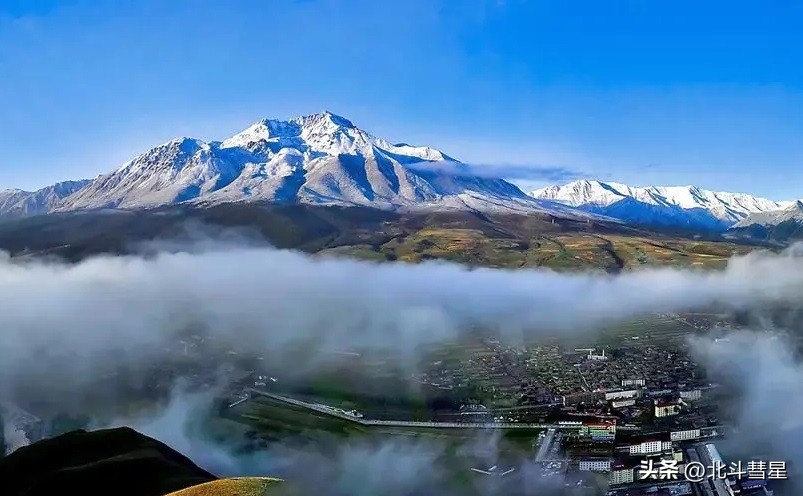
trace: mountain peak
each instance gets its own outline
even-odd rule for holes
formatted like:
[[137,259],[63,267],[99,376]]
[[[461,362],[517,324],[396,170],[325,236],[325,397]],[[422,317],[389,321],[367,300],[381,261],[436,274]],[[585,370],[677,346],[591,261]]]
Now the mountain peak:
[[327,110],[322,112],[298,117],[292,120],[304,126],[329,125],[345,128],[355,128],[354,124],[349,120]]
[[353,153],[353,145],[365,147],[370,145],[370,136],[355,126],[350,120],[329,111],[296,117],[288,120],[281,120],[265,118],[257,122],[241,132],[223,141],[221,146],[225,148],[239,147],[250,148],[255,144],[262,142],[273,142],[281,147],[285,147],[316,151],[337,154],[344,151],[342,145]]
[[456,161],[438,150],[429,147],[404,144],[395,145],[388,141],[378,138],[359,128],[346,118],[328,111],[323,111],[286,120],[264,119],[220,143],[220,148],[242,148],[261,155],[272,156],[282,149],[291,149],[314,158],[326,156],[352,155],[365,156],[373,155],[377,149],[387,156],[392,156],[404,163],[443,161]]
[[700,227],[721,230],[742,220],[752,214],[781,209],[788,204],[744,194],[709,191],[694,185],[633,187],[613,182],[602,182],[594,180],[579,180],[563,185],[556,185],[531,192],[532,197],[558,202],[590,212],[614,217],[621,220],[649,224],[658,223]]
[[355,126],[350,120],[328,111],[286,119],[263,119],[225,140],[209,142],[182,137],[148,150],[111,173],[104,174],[59,203],[58,211],[66,211],[93,208],[145,208],[187,202],[210,204],[234,201],[259,201],[362,205],[383,208],[416,208],[420,205],[444,205],[502,207],[529,211],[540,209],[541,203],[528,197],[516,187],[499,179],[441,175],[437,167],[415,167],[419,164],[446,161],[457,162],[434,148],[404,144],[395,145]]
[[792,221],[802,225],[803,221],[803,199],[790,202],[784,208],[780,208],[772,211],[753,213],[733,226],[735,228],[746,228],[754,225],[765,226],[776,226],[783,223]]

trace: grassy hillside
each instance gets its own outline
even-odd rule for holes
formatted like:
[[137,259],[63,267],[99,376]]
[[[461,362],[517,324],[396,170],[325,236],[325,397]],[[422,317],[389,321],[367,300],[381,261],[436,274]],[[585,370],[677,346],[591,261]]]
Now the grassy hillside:
[[262,496],[278,494],[281,489],[281,485],[277,488],[281,481],[273,478],[231,478],[212,481],[170,493],[165,496]]
[[74,260],[96,253],[122,253],[139,249],[143,241],[164,239],[235,238],[268,239],[274,246],[327,255],[355,257],[368,260],[417,262],[432,259],[448,260],[475,266],[502,267],[548,267],[556,269],[592,268],[607,271],[616,271],[646,266],[668,266],[720,268],[733,253],[745,253],[756,247],[716,238],[653,232],[619,225],[555,219],[541,215],[488,215],[472,212],[450,212],[403,214],[367,209],[290,205],[228,204],[205,209],[178,207],[136,212],[90,212],[52,215],[0,222],[0,248],[18,256],[52,254]]

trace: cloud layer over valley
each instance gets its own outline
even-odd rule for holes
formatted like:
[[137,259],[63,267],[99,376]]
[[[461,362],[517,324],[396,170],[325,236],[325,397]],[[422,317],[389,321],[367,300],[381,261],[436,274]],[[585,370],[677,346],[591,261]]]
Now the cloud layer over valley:
[[[743,311],[767,303],[797,306],[803,298],[803,258],[795,247],[781,254],[759,252],[733,259],[723,272],[698,272],[667,269],[632,272],[615,275],[524,270],[472,269],[442,262],[381,264],[317,257],[250,244],[197,243],[191,246],[149,251],[141,255],[93,257],[72,265],[56,261],[0,259],[0,400],[68,404],[81,401],[105,373],[121,367],[136,372],[168,359],[168,353],[189,333],[201,333],[234,349],[264,351],[280,360],[283,352],[303,343],[307,361],[293,364],[300,368],[314,368],[326,350],[375,348],[396,354],[403,359],[414,356],[417,346],[453,340],[463,329],[487,328],[512,341],[550,335],[582,336],[603,326],[649,313],[690,310],[715,306]],[[801,429],[784,421],[784,412],[757,407],[787,395],[799,401],[803,376],[798,360],[781,342],[750,334],[755,343],[741,344],[759,353],[749,369],[734,358],[732,348],[700,341],[700,360],[714,369],[727,372],[723,380],[743,380],[752,373],[755,379],[747,389],[764,400],[746,405],[740,422],[747,426],[769,417],[775,429]],[[160,418],[139,424],[145,432],[170,438],[179,450],[212,453],[201,445],[190,443],[182,425],[195,402],[175,399]],[[346,446],[337,458],[341,464],[368,459],[393,465],[396,459],[431,460],[434,447],[403,443],[389,447]],[[228,472],[242,460],[224,453],[199,462]],[[776,450],[776,454],[803,459],[800,452]],[[314,455],[295,453],[291,459],[301,458],[314,462]],[[424,470],[411,465],[411,475]]]

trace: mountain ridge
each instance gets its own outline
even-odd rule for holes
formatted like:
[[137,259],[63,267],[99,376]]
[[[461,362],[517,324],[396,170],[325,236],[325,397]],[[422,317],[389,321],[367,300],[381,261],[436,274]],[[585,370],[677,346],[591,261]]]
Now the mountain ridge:
[[13,189],[0,192],[0,217],[4,218],[73,211],[113,209],[147,209],[186,203],[204,207],[229,202],[258,202],[336,206],[354,206],[403,211],[464,210],[482,212],[500,211],[523,214],[535,213],[576,220],[616,222],[642,226],[722,233],[759,214],[784,221],[783,210],[794,202],[778,202],[746,194],[710,191],[694,186],[655,186],[633,187],[621,183],[586,180],[551,186],[526,193],[506,179],[489,176],[435,148],[385,140],[357,127],[351,120],[328,111],[282,120],[265,118],[218,142],[183,136],[164,142],[94,179],[60,182],[33,192]]
[[656,186],[634,187],[620,183],[589,180],[579,180],[562,185],[554,185],[532,191],[530,195],[536,198],[555,201],[589,212],[608,216],[632,223],[701,228],[725,231],[753,214],[778,211],[792,205],[791,201],[779,202],[747,194],[706,190],[693,185],[683,186]]
[[[414,209],[537,212],[570,218],[597,219],[601,217],[552,202],[534,199],[504,179],[473,175],[464,164],[435,148],[390,142],[364,131],[345,118],[327,111],[286,120],[263,119],[222,141],[209,141],[188,137],[180,137],[155,146],[111,171],[84,182],[67,194],[19,212],[32,214],[97,209],[143,209],[183,203],[206,205],[230,202],[249,201],[371,207],[394,210]],[[453,173],[443,173],[431,166],[445,162],[455,165]],[[7,213],[0,207],[0,215]]]
[[55,208],[67,197],[81,189],[92,181],[88,179],[63,181],[32,191],[13,188],[0,191],[0,215],[11,217],[27,216],[47,213]]

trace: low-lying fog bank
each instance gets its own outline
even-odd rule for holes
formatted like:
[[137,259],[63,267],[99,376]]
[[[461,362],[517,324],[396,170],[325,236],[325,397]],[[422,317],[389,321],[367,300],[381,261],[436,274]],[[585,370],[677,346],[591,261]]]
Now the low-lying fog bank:
[[[682,311],[718,306],[747,313],[768,303],[798,308],[803,298],[803,259],[797,246],[781,254],[758,252],[731,260],[725,271],[710,272],[652,269],[615,275],[558,273],[542,270],[469,269],[448,263],[386,264],[316,258],[263,246],[200,242],[190,246],[151,246],[140,255],[94,257],[72,265],[53,261],[17,261],[0,256],[0,400],[9,403],[48,402],[70,408],[96,392],[101,376],[123,367],[130,387],[136,387],[138,374],[170,360],[169,351],[190,333],[198,333],[243,350],[265,349],[280,363],[284,350],[304,342],[308,352],[304,363],[280,364],[314,370],[324,351],[357,347],[381,349],[408,360],[420,345],[451,341],[462,329],[487,328],[512,341],[558,333],[568,336],[594,332],[602,326],[649,313]],[[122,419],[195,458],[204,468],[229,474],[255,470],[277,471],[290,477],[302,474],[298,482],[344,494],[375,494],[378,486],[384,494],[426,494],[443,480],[435,461],[443,449],[437,442],[397,440],[377,446],[346,443],[331,457],[279,445],[262,454],[239,457],[187,427],[194,410],[205,408],[208,397],[180,394],[155,418]],[[803,369],[788,337],[774,337],[760,329],[752,333],[739,333],[724,341],[700,339],[695,344],[699,360],[721,381],[740,384],[745,404],[738,419],[740,437],[730,441],[748,446],[759,440],[771,456],[803,463],[797,408],[803,400]],[[325,477],[304,477],[302,469],[314,466]]]

